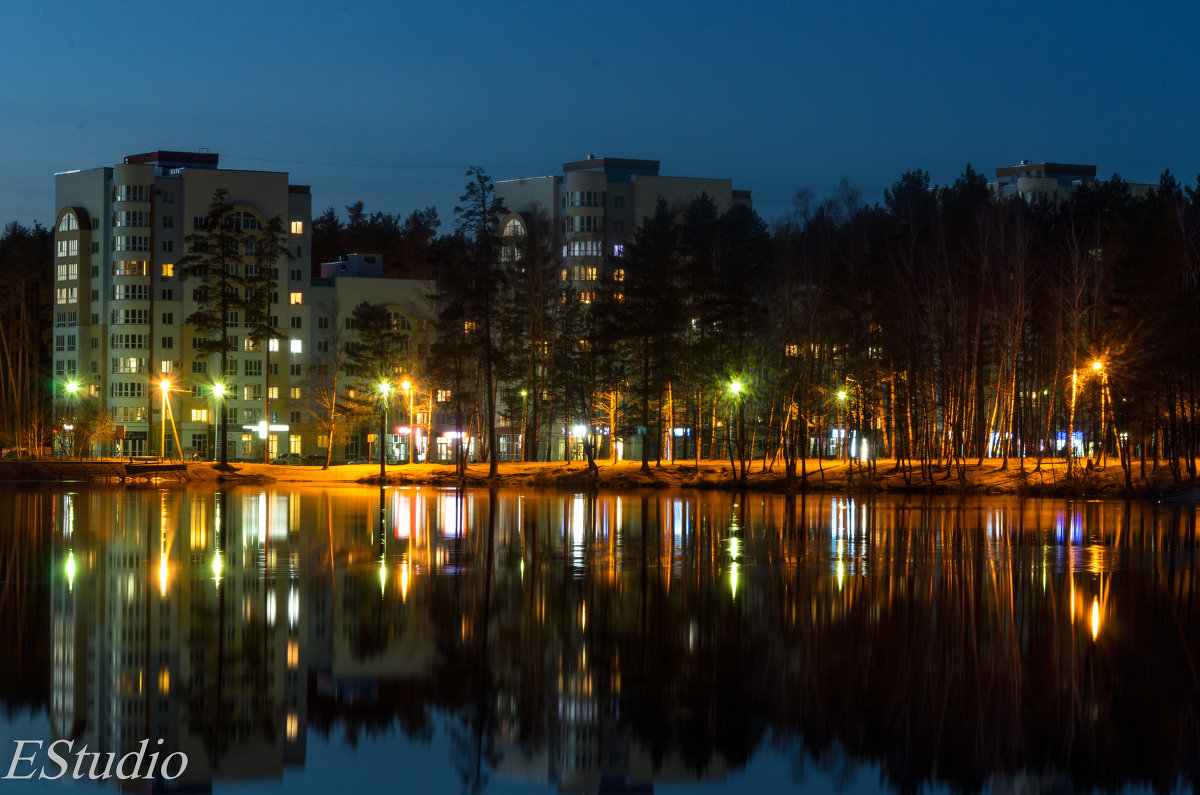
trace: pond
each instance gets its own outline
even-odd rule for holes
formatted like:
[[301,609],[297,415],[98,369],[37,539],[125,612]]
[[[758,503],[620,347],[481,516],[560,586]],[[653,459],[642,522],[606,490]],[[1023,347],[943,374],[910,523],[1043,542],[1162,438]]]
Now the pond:
[[13,521],[0,536],[0,679],[3,792],[124,789],[321,792],[368,786],[406,792],[893,791],[1190,790],[1200,783],[1200,611],[1195,590],[1197,509],[1189,506],[987,498],[800,496],[671,491],[586,494],[390,487],[284,488],[273,486],[222,490],[46,487],[0,490],[0,513]]

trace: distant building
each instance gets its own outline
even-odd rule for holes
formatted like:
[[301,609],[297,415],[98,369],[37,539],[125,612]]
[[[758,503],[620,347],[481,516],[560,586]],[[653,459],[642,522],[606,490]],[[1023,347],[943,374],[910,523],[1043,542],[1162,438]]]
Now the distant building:
[[734,189],[731,179],[660,176],[660,161],[617,158],[596,158],[590,155],[585,160],[563,163],[562,174],[496,182],[496,193],[510,212],[501,227],[506,236],[523,234],[523,228],[537,212],[545,213],[562,235],[562,284],[574,287],[583,303],[591,302],[597,280],[622,278],[621,261],[641,221],[652,214],[660,197],[673,212],[682,212],[692,200],[706,193],[720,214],[736,204],[751,206],[751,191]]
[[[1101,182],[1096,177],[1098,168],[1094,165],[1067,164],[1046,162],[1036,163],[1025,160],[1014,166],[996,168],[996,182],[989,183],[989,187],[998,198],[1018,196],[1029,203],[1056,207],[1061,203],[1068,200],[1079,186]],[[1157,184],[1127,183],[1133,196],[1143,196],[1157,188]]]

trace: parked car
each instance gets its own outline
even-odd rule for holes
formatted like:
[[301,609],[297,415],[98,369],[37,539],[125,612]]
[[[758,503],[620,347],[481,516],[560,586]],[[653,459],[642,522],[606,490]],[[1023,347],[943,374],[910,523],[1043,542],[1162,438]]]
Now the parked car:
[[326,458],[322,455],[310,455],[303,455],[303,464],[311,466],[323,466]]
[[270,461],[274,465],[302,465],[305,463],[301,455],[294,453],[286,453]]

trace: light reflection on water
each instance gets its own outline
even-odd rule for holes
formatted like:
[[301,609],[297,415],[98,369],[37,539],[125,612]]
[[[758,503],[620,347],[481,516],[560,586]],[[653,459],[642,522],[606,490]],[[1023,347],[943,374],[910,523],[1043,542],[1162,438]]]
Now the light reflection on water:
[[1120,503],[910,498],[794,497],[687,492],[580,494],[406,488],[317,490],[267,488],[216,491],[97,490],[0,494],[15,522],[5,550],[0,622],[12,649],[0,681],[9,710],[45,709],[51,738],[69,737],[119,754],[152,736],[189,755],[183,785],[202,788],[253,779],[324,791],[316,771],[352,765],[387,778],[391,759],[361,752],[358,739],[400,733],[408,744],[395,754],[445,769],[467,790],[544,787],[591,792],[603,781],[629,787],[769,779],[779,787],[812,785],[805,771],[837,759],[857,776],[876,768],[888,788],[1171,787],[1195,780],[1200,761],[1195,593],[1196,510]]

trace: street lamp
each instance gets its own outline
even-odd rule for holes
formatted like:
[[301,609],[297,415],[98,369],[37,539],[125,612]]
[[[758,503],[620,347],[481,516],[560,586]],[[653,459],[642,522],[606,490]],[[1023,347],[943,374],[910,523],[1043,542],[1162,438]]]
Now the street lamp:
[[168,396],[171,386],[170,381],[164,378],[160,381],[161,403],[160,418],[161,422],[160,429],[160,458],[165,460],[165,433],[167,421],[167,406]]
[[838,439],[835,457],[842,458],[845,447],[845,433],[841,426],[841,412],[847,398],[847,392],[844,390],[839,390],[836,395],[837,399],[837,410],[835,414],[835,424],[837,428]]
[[379,384],[379,390],[381,401],[380,428],[379,441],[380,475],[381,483],[385,476],[386,456],[384,441],[386,435],[387,413],[387,401],[390,390],[390,383],[386,380],[381,380]]
[[[738,408],[736,434],[726,432],[730,439],[730,453],[731,471],[733,467],[733,454],[736,447],[739,462],[744,467],[744,446],[743,435],[744,413],[743,402],[740,397],[744,389],[743,383],[739,379],[733,378],[729,384],[729,391]],[[732,411],[729,424],[733,424]],[[737,477],[736,470],[733,477]]]
[[412,423],[413,401],[412,384],[407,378],[402,382],[401,386],[406,392],[408,396],[408,413],[407,418],[409,434],[408,445],[407,463],[411,464],[413,462],[414,438]]
[[[63,420],[70,419],[71,422],[64,421],[63,428],[64,433],[61,438],[61,443],[64,449],[64,453],[69,457],[70,453],[74,446],[74,427],[75,423],[70,411],[69,404]],[[67,381],[64,385],[64,390],[68,396],[68,404],[73,403],[77,398],[80,385],[78,381],[73,379]]]
[[216,425],[217,440],[216,445],[220,452],[220,462],[224,466],[227,462],[226,444],[227,440],[226,431],[226,412],[223,400],[227,389],[223,383],[217,382],[212,385],[212,394],[216,401],[216,409],[218,413]]

